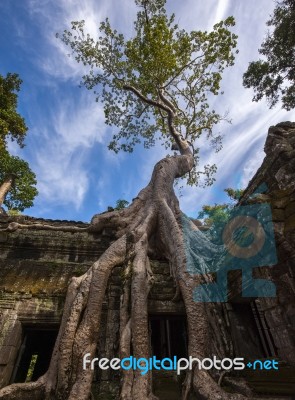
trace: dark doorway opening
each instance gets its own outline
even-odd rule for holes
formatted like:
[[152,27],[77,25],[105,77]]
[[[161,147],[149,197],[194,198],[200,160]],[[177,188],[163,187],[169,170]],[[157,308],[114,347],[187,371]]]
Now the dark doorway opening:
[[177,356],[178,358],[187,357],[187,342],[186,321],[185,316],[179,315],[171,316],[173,315],[151,315],[150,318],[151,343],[152,351],[152,355],[156,356],[158,360],[168,357],[169,358],[173,358],[173,356]]
[[253,315],[262,345],[265,357],[277,357],[277,350],[269,327],[262,311],[261,310],[259,303],[255,301],[251,302],[251,307]]
[[12,382],[18,383],[19,382],[26,382],[35,381],[47,371],[58,332],[56,329],[48,330],[42,330],[26,328],[24,330],[23,340],[18,357],[18,359],[12,377]]
[[231,307],[233,314],[231,314],[231,326],[233,338],[235,344],[236,354],[239,356],[251,358],[268,357],[277,357],[277,351],[273,341],[272,335],[264,316],[258,304],[255,300],[250,303],[231,303]]

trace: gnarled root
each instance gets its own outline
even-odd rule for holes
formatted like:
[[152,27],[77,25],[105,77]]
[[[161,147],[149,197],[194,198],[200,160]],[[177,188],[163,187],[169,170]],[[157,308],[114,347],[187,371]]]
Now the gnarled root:
[[14,384],[6,387],[0,390],[0,399],[7,400],[38,400],[45,399],[45,385],[46,375],[45,375],[36,382],[16,384]]

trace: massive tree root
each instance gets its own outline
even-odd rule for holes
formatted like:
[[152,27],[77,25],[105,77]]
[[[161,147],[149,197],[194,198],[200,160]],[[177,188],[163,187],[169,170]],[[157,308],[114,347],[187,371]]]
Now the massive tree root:
[[[155,166],[151,181],[127,209],[95,216],[92,221],[89,231],[98,231],[109,225],[116,229],[117,239],[82,277],[72,279],[69,285],[61,324],[49,368],[46,374],[34,383],[14,384],[0,390],[0,398],[7,400],[89,400],[93,371],[89,369],[84,370],[82,364],[83,355],[90,352],[90,358],[94,358],[99,336],[102,306],[109,278],[114,266],[120,265],[125,268],[120,313],[120,358],[127,357],[132,354],[136,358],[150,358],[147,300],[153,277],[149,260],[150,248],[156,243],[157,248],[168,258],[176,282],[181,292],[185,305],[188,327],[188,355],[200,358],[207,357],[209,331],[208,329],[205,304],[193,302],[192,292],[198,281],[187,272],[185,251],[181,225],[181,213],[173,188],[175,178],[182,176],[192,168],[193,159],[189,152],[180,156],[168,157],[162,160]],[[238,394],[232,395],[223,391],[207,372],[195,368],[187,373],[183,388],[182,399],[187,400],[192,390],[199,399],[238,399],[244,397]],[[122,371],[121,400],[151,400],[156,399],[152,391],[151,372],[141,375],[139,370]],[[14,225],[10,229],[22,228]]]

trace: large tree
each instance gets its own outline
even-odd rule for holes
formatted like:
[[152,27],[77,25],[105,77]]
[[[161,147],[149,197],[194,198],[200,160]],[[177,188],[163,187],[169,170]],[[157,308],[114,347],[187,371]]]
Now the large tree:
[[[190,184],[197,183],[201,172],[206,174],[208,184],[211,180],[212,165],[200,172],[198,168],[199,149],[197,141],[203,134],[219,149],[220,137],[214,135],[213,128],[223,117],[209,107],[209,97],[220,94],[220,85],[223,69],[233,64],[237,36],[228,29],[235,24],[232,16],[215,25],[211,32],[194,31],[187,32],[179,28],[174,21],[174,15],[167,17],[164,0],[135,0],[140,9],[135,22],[135,36],[129,40],[112,28],[108,19],[100,24],[101,35],[97,42],[84,32],[84,22],[73,22],[71,30],[63,32],[62,40],[71,47],[77,60],[90,67],[90,72],[82,78],[87,89],[95,89],[104,106],[106,123],[120,128],[110,142],[109,149],[131,151],[142,138],[146,147],[151,147],[156,139],[161,139],[168,148],[172,145],[180,153],[164,158],[155,165],[150,182],[138,195],[128,207],[94,216],[87,231],[99,232],[106,227],[112,227],[116,232],[116,239],[84,275],[71,280],[67,293],[61,325],[48,372],[36,382],[12,385],[0,391],[1,399],[89,399],[93,371],[82,369],[82,356],[88,352],[92,358],[96,350],[101,322],[102,305],[110,275],[114,266],[120,265],[123,273],[120,325],[119,356],[123,358],[132,355],[137,358],[150,357],[147,299],[153,280],[150,255],[159,252],[167,258],[176,284],[185,304],[188,328],[188,355],[201,358],[209,354],[208,344],[211,336],[208,324],[207,305],[193,300],[192,291],[200,282],[201,276],[188,274],[186,260],[190,248],[185,248],[182,226],[183,215],[173,189],[175,179],[186,176]],[[193,389],[201,399],[240,399],[242,395],[225,393],[207,371],[195,367],[187,373],[183,388],[182,400],[186,400]],[[145,375],[130,370],[123,372],[120,399],[155,400],[152,390],[151,372]],[[21,225],[14,222],[7,230],[22,228],[50,230],[50,226],[34,225]]]
[[282,0],[277,2],[273,14],[267,24],[271,28],[261,46],[259,52],[264,58],[250,63],[246,72],[243,77],[243,83],[246,88],[253,88],[255,93],[252,101],[259,101],[265,96],[271,109],[281,99],[283,109],[290,110],[295,108],[295,4],[294,0]]

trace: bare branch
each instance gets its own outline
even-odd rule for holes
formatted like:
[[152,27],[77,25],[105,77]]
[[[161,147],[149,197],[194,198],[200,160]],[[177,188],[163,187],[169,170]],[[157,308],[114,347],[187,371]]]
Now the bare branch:
[[188,63],[181,67],[178,71],[168,82],[163,88],[167,88],[179,75],[186,69],[192,66],[192,65],[196,60],[204,57],[204,54],[201,55],[196,57]]
[[163,110],[164,111],[168,112],[171,111],[168,107],[161,103],[157,101],[150,99],[146,97],[137,89],[133,86],[132,85],[124,84],[123,87],[123,89],[133,92],[134,94],[144,102],[150,105],[158,108]]
[[176,111],[176,109],[172,102],[163,95],[163,90],[161,89],[159,89],[158,94],[159,92],[159,96],[163,103],[167,105],[174,114]]
[[[168,116],[168,125],[169,131],[171,135],[177,144],[180,150],[181,154],[191,153],[188,143],[182,139],[181,135],[177,131],[174,125],[174,121],[175,116],[174,111],[175,109],[171,102],[161,94],[160,98],[165,104],[161,103],[161,102],[150,99],[145,96],[137,89],[131,85],[127,85],[123,85],[123,89],[128,90],[132,92],[140,99],[144,102],[166,112]],[[173,108],[170,108],[170,103]],[[160,91],[159,94],[160,96]]]

